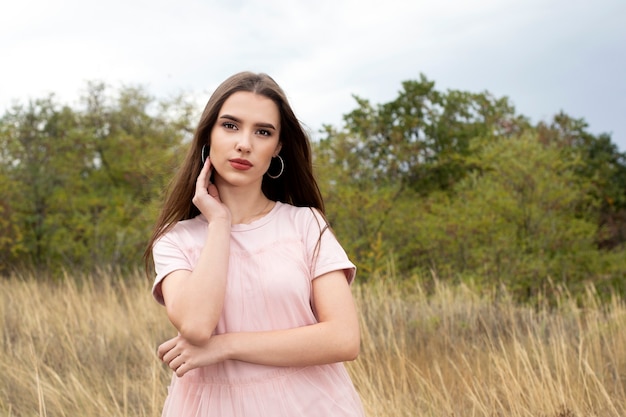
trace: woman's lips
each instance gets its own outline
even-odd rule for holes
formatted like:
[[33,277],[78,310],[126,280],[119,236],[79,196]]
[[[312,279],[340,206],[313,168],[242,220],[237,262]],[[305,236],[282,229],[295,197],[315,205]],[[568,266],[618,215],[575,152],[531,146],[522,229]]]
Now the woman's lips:
[[231,159],[229,161],[232,167],[235,169],[244,171],[249,169],[252,168],[252,164],[248,161],[243,159]]

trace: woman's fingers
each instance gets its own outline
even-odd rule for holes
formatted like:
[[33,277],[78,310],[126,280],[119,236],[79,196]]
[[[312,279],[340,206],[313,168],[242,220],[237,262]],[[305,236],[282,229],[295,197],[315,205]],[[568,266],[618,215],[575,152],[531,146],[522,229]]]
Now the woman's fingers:
[[228,359],[223,348],[223,343],[225,335],[216,335],[212,336],[207,344],[202,346],[196,346],[189,343],[181,336],[179,335],[161,344],[157,349],[159,359],[171,369],[176,372],[179,377],[192,370],[202,366],[212,365]]
[[210,183],[211,163],[209,159],[207,159],[201,170],[196,182],[196,194],[198,191],[198,189],[207,190]]
[[[160,345],[157,350],[158,358],[164,362],[168,362],[167,361],[168,354],[172,355],[170,352],[176,347],[178,340],[178,336],[168,340]],[[170,359],[171,361],[171,356]]]
[[212,169],[211,163],[208,158],[200,173],[197,179],[196,184],[196,196],[204,195],[208,194],[213,197],[219,200],[219,195],[217,187],[212,183],[210,181]]
[[181,355],[179,355],[175,357],[168,363],[167,364],[172,370],[177,371],[184,363],[184,361]]
[[230,213],[227,208],[222,202],[220,198],[218,189],[210,180],[213,169],[211,162],[207,158],[206,162],[197,178],[195,193],[192,199],[192,202],[208,220],[220,218],[230,220]]
[[209,195],[210,189],[215,187],[210,181],[212,166],[210,160],[207,159],[200,173],[197,178],[196,183],[196,187],[194,196],[192,201],[202,212],[204,207],[208,202],[207,198]]
[[215,198],[219,201],[221,201],[219,198],[219,193],[217,188],[214,184],[210,183],[208,186],[207,190],[210,196],[214,197]]
[[182,354],[182,349],[179,348],[179,337],[176,337],[167,341],[160,345],[158,349],[158,353],[159,359],[171,369],[178,373],[179,368],[185,363]]
[[184,340],[178,336],[165,342],[158,347],[157,351],[159,359],[171,369],[176,372],[177,376],[181,377],[190,369],[194,367],[189,368],[185,358],[189,356],[185,351]]

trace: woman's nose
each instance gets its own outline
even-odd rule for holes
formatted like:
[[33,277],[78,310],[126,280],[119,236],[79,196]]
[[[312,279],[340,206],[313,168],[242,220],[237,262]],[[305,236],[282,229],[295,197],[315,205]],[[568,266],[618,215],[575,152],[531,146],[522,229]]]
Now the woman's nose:
[[240,152],[249,152],[251,148],[250,134],[246,133],[247,132],[242,132],[241,136],[240,134],[236,145],[236,150]]

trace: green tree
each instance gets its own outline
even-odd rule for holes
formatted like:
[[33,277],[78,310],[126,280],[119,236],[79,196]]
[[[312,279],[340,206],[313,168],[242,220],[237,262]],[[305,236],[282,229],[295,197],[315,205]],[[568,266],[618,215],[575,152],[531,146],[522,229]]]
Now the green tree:
[[[591,135],[584,120],[557,113],[551,124],[543,123],[533,126],[526,117],[517,114],[507,98],[496,98],[487,92],[477,94],[453,90],[440,92],[422,75],[419,80],[404,82],[397,98],[387,103],[376,105],[356,96],[357,108],[345,116],[341,128],[326,126],[315,148],[316,162],[322,190],[326,196],[330,220],[349,253],[365,273],[385,267],[391,255],[400,274],[435,270],[445,277],[474,277],[491,283],[500,282],[511,286],[521,298],[531,296],[539,289],[557,282],[579,289],[587,278],[617,287],[625,272],[619,261],[624,238],[626,171],[624,154],[619,153],[608,135]],[[616,248],[613,252],[597,250],[603,247]]]
[[18,259],[19,255],[25,251],[23,244],[23,238],[21,234],[21,230],[18,226],[18,217],[12,203],[15,199],[17,195],[17,191],[15,185],[11,180],[6,170],[4,165],[0,165],[0,194],[2,198],[0,201],[0,274],[6,272],[7,267],[12,264]]
[[437,91],[434,83],[422,75],[419,80],[403,82],[397,99],[373,107],[368,100],[356,97],[358,108],[344,116],[344,127],[337,132],[327,128],[325,141],[342,142],[341,148],[348,148],[355,157],[348,167],[354,177],[378,183],[402,183],[425,195],[430,191],[449,188],[468,171],[464,157],[469,154],[471,139],[478,136],[514,136],[530,125],[526,119],[515,114],[514,108],[506,97],[498,99],[487,93],[477,94],[454,90],[443,92]]
[[452,194],[437,193],[422,202],[414,226],[416,242],[414,250],[420,263],[440,271],[445,277],[456,274],[476,278],[488,283],[501,282],[522,298],[536,295],[538,290],[544,290],[554,283],[561,283],[573,290],[581,290],[585,281],[602,276],[611,271],[611,267],[604,264],[595,244],[597,226],[594,220],[594,201],[590,196],[595,187],[591,182],[576,173],[583,161],[563,159],[561,149],[541,144],[535,134],[530,133],[516,139],[503,139],[486,143],[475,157],[481,168],[465,178],[456,185]]
[[620,152],[608,134],[593,135],[587,131],[589,125],[582,119],[575,119],[561,112],[555,116],[550,123],[539,123],[537,129],[541,141],[550,144],[570,150],[573,158],[579,157],[585,161],[578,169],[579,174],[596,184],[595,196],[600,202],[597,221],[599,226],[597,239],[599,247],[609,249],[623,247],[626,242],[626,153]]
[[11,223],[0,222],[0,228],[8,231],[0,243],[3,259],[11,260],[13,266],[27,265],[42,270],[57,271],[61,268],[93,268],[105,265],[128,267],[139,263],[154,215],[154,208],[182,153],[181,149],[187,136],[191,107],[181,99],[158,102],[141,88],[124,87],[112,95],[103,84],[91,83],[88,87],[79,110],[58,104],[52,96],[14,107],[0,119],[0,146],[1,154],[0,187],[9,196],[0,206],[1,211],[12,217]]
[[398,262],[401,268],[407,268],[414,262],[404,256],[404,248],[411,246],[411,238],[405,225],[412,223],[418,199],[438,190],[449,190],[474,168],[469,157],[473,151],[470,145],[473,137],[516,137],[528,126],[528,120],[517,115],[506,97],[498,99],[487,93],[474,94],[455,90],[444,92],[436,91],[434,83],[422,75],[419,80],[404,82],[397,98],[387,103],[374,106],[367,100],[355,96],[357,108],[344,116],[344,125],[338,129],[327,125],[315,150],[316,160],[323,190],[327,198],[331,220],[339,236],[343,238],[349,253],[356,259],[369,259],[361,268],[367,272],[384,266],[380,260],[390,253],[399,254]]
[[17,105],[5,114],[0,124],[0,131],[4,180],[10,198],[5,201],[3,209],[17,220],[19,230],[11,235],[14,241],[9,244],[11,252],[21,251],[25,256],[23,262],[29,264],[40,264],[45,263],[56,227],[48,221],[50,214],[54,211],[53,190],[62,185],[75,163],[74,156],[81,152],[72,141],[72,133],[77,124],[75,113],[67,107],[62,107],[55,102],[52,95],[44,99],[32,101],[26,106]]
[[85,108],[81,113],[81,122],[84,133],[92,149],[92,167],[86,179],[92,191],[81,195],[76,200],[76,207],[82,218],[81,226],[90,244],[84,246],[89,249],[88,256],[95,264],[132,265],[140,259],[163,190],[184,152],[184,141],[188,137],[191,106],[180,98],[170,101],[158,102],[141,88],[127,87],[119,91],[116,97],[109,96],[106,85],[91,83],[82,102]]

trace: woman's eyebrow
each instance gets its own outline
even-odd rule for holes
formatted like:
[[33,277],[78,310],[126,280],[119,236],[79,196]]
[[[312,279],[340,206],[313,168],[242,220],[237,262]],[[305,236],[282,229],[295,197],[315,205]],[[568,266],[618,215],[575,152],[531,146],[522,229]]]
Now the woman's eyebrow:
[[[233,121],[238,123],[242,123],[240,119],[234,116],[228,114],[224,114],[219,116],[220,119],[225,119]],[[258,122],[254,124],[257,127],[267,128],[271,129],[276,130],[276,127],[272,124],[270,123]]]
[[229,114],[227,114],[220,115],[219,119],[226,119],[231,120],[235,122],[240,122],[240,119],[239,119],[234,116],[228,115]]
[[255,126],[264,128],[268,128],[273,130],[277,130],[276,129],[271,123],[266,123],[258,122],[260,123],[256,123]]

